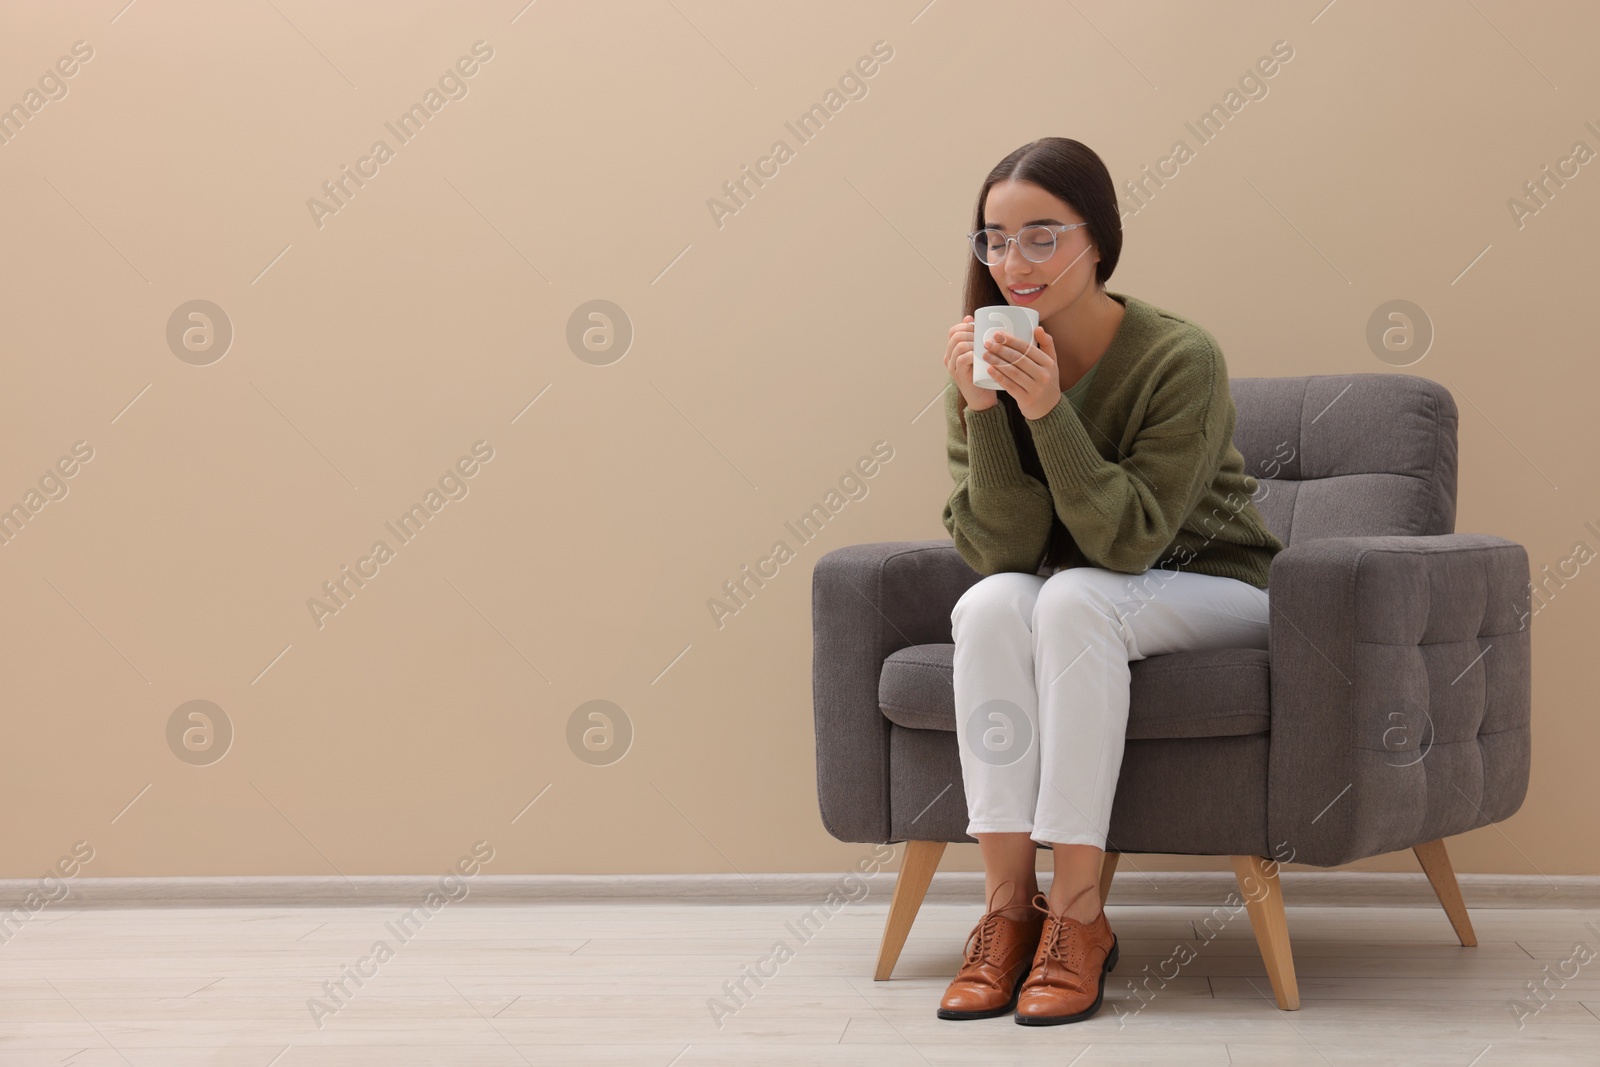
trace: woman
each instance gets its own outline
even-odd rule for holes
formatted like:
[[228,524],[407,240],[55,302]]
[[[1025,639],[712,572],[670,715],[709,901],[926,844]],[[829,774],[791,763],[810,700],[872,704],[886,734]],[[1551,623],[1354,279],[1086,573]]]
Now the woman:
[[[947,389],[948,461],[956,485],[942,516],[959,553],[982,576],[952,609],[955,707],[969,824],[985,863],[987,910],[969,938],[963,964],[940,1002],[939,1018],[972,1020],[1013,1012],[1020,1024],[1070,1023],[1098,1012],[1118,948],[1099,898],[1099,881],[1129,711],[1130,661],[1157,654],[1216,647],[1268,647],[1268,567],[1281,546],[1250,501],[1253,485],[1231,440],[1236,416],[1222,354],[1208,331],[1177,315],[1104,287],[1119,258],[1122,237],[1114,186],[1100,157],[1077,141],[1052,136],[1012,151],[987,177],[978,197],[963,322],[951,327],[944,363],[957,388]],[[999,391],[973,385],[974,310],[1002,302],[1035,308],[1041,319],[1031,338],[996,335],[983,352]],[[1038,892],[1034,858],[1040,845],[1052,850],[1054,873],[1048,897]]]

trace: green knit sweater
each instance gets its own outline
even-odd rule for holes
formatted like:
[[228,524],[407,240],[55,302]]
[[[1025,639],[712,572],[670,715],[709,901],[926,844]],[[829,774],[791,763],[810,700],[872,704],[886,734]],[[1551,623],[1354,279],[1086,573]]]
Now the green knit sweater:
[[1198,324],[1133,297],[1107,291],[1127,308],[1112,342],[1093,369],[1094,376],[1078,407],[1064,399],[1039,420],[1026,419],[1004,389],[995,407],[970,411],[954,381],[947,384],[948,464],[956,486],[944,508],[943,521],[963,559],[982,575],[1013,571],[1043,574],[1085,564],[1134,575],[1155,568],[1232,577],[1266,590],[1271,559],[1284,546],[1267,527],[1251,500],[1257,484],[1232,441],[1236,417],[1223,356],[1214,338]]

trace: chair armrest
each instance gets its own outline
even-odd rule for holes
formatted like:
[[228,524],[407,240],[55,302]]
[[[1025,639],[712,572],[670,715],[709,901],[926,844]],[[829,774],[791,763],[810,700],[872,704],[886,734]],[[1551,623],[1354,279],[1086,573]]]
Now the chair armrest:
[[878,697],[883,661],[892,653],[910,645],[952,642],[950,615],[959,597],[982,577],[963,560],[951,540],[862,543],[829,551],[818,560],[813,573],[813,692],[819,804],[824,825],[839,841],[885,843],[889,840],[889,721],[881,712]]
[[1467,533],[1419,536],[1338,537],[1297,543],[1276,554],[1269,573],[1271,719],[1267,831],[1275,854],[1314,865],[1330,866],[1439,839],[1507,818],[1519,808],[1527,790],[1530,762],[1531,654],[1529,562],[1524,546],[1497,536]]

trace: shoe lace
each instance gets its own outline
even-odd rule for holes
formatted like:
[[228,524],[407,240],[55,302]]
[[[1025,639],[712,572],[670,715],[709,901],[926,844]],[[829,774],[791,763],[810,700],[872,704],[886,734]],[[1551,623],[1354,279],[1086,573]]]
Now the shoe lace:
[[1032,906],[1046,914],[1046,920],[1039,947],[1040,978],[1049,980],[1052,964],[1058,965],[1064,972],[1065,984],[1082,988],[1086,980],[1086,951],[1083,925],[1061,913],[1051,913],[1047,896],[1041,893],[1035,896]]
[[965,961],[968,966],[976,965],[980,962],[999,963],[998,913],[990,912],[983,917],[969,937],[965,951]]
[[964,950],[964,960],[969,967],[980,962],[999,964],[1002,960],[999,923],[1002,915],[994,907],[995,900],[1004,888],[1012,884],[1009,880],[997,886],[988,903],[990,907],[970,935]]

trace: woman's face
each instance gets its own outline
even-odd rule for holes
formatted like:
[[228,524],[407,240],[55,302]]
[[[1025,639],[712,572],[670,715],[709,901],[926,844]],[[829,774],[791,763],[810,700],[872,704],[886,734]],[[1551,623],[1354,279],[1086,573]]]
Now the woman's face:
[[[1008,242],[1004,260],[988,268],[1008,303],[1037,309],[1042,323],[1096,288],[1095,271],[1099,258],[1085,226],[1057,233],[1055,251],[1048,260],[1035,263],[1022,255],[1017,241]],[[1007,179],[994,184],[986,195],[983,225],[1000,228],[1006,235],[1014,235],[1024,226],[1036,223],[1054,225],[1084,222],[1083,218],[1063,201],[1032,182]],[[1043,289],[1032,293],[1026,291],[1042,285]]]

